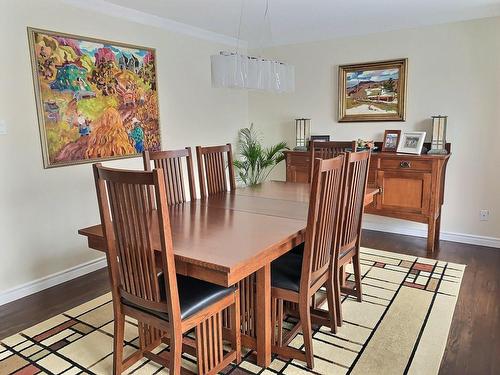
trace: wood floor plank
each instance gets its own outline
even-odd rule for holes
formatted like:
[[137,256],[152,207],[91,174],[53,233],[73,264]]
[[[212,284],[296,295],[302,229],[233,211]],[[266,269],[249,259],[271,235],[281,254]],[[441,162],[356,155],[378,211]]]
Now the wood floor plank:
[[[440,369],[440,374],[500,374],[500,309],[498,302],[500,295],[500,249],[442,241],[439,250],[432,254],[426,252],[426,239],[422,238],[364,230],[362,238],[362,246],[366,247],[416,256],[432,258],[467,265],[452,323],[446,349]],[[97,271],[0,307],[0,340],[22,330],[99,296],[109,291],[107,269]]]

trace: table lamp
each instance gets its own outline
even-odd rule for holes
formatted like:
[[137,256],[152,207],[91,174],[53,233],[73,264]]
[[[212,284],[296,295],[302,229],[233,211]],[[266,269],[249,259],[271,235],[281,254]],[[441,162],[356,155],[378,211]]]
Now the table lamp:
[[432,122],[432,133],[431,150],[428,151],[428,154],[446,154],[448,153],[445,147],[446,143],[447,116],[438,115],[438,116],[431,116]]
[[311,129],[311,119],[302,118],[300,119],[295,119],[296,137],[296,146],[293,150],[303,151],[307,151],[308,143],[310,139]]

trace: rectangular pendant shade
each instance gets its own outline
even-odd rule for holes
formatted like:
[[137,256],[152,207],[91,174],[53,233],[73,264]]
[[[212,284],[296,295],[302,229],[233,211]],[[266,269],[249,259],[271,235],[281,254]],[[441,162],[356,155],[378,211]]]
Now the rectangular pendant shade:
[[264,90],[281,93],[284,92],[293,92],[295,88],[295,80],[294,67],[283,62],[275,61],[243,55],[231,53],[221,52],[220,55],[211,55],[211,67],[212,87],[219,88],[235,88]]

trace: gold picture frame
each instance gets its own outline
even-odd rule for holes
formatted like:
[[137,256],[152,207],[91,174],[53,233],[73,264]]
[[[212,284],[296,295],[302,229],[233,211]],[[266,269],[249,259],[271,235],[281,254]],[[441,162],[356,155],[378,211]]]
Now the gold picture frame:
[[59,32],[28,27],[27,29],[44,169],[99,161],[139,157],[143,150],[161,150],[161,132],[159,106],[156,50],[153,48]]
[[339,66],[338,85],[339,89],[338,96],[338,122],[365,122],[388,121],[405,121],[406,115],[406,100],[407,80],[408,58],[389,60]]

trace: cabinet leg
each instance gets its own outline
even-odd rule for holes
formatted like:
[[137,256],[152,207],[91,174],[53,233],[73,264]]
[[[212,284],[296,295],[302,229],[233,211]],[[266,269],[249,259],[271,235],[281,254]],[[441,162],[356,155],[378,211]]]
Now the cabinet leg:
[[439,247],[440,239],[440,235],[441,217],[441,213],[436,220],[435,225],[435,245],[438,249]]
[[437,224],[437,220],[434,218],[430,218],[428,224],[428,228],[427,247],[427,251],[431,253],[434,252],[436,245],[436,237],[439,238],[439,236],[436,232],[437,227],[439,227]]

